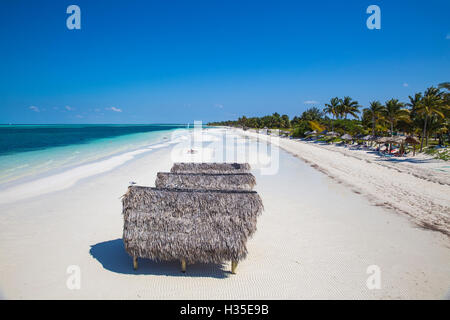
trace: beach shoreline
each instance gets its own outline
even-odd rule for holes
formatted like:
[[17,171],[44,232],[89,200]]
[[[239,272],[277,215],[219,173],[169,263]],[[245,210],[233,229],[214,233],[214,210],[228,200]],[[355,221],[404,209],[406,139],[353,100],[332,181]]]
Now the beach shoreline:
[[[123,222],[121,197],[126,191],[130,181],[135,181],[138,185],[153,186],[158,171],[170,171],[172,163],[171,147],[165,147],[138,156],[112,170],[81,180],[68,188],[15,202],[0,205],[0,291],[5,299],[270,299],[440,299],[445,297],[450,286],[450,251],[448,237],[440,233],[418,228],[403,215],[394,214],[383,207],[373,206],[363,197],[283,150],[279,152],[279,173],[265,176],[257,169],[252,170],[257,182],[255,189],[262,198],[265,209],[258,221],[257,232],[248,242],[248,257],[239,263],[237,275],[229,274],[229,261],[222,264],[190,264],[185,275],[180,272],[178,262],[157,262],[141,258],[138,271],[134,271],[131,258],[124,250],[122,238]],[[371,290],[366,286],[368,266],[378,265],[382,273],[382,285],[380,289]],[[67,285],[69,266],[78,266],[81,271],[81,289],[70,290]],[[254,139],[243,140],[247,144],[257,143]],[[207,134],[221,131],[208,129]],[[211,145],[210,150],[219,152]]]
[[[378,155],[359,150],[351,150],[345,147],[284,138],[280,138],[276,140],[280,147],[309,164],[317,170],[349,188],[355,193],[364,195],[373,205],[386,207],[407,216],[418,225],[424,228],[441,232],[450,237],[450,175],[450,170],[432,171],[436,168],[445,167],[446,163],[441,160],[435,160],[430,157],[424,157],[408,158],[418,161],[412,161],[392,159],[383,159]],[[270,141],[270,136],[247,131],[237,131],[244,136],[256,137],[266,141]]]

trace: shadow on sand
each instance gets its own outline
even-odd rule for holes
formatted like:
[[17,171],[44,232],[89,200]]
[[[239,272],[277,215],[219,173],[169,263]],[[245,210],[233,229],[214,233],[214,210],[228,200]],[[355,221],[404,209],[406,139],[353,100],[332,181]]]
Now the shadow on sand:
[[200,277],[225,278],[229,276],[231,272],[224,270],[224,265],[211,263],[207,264],[188,264],[186,273],[182,273],[180,269],[180,262],[176,261],[172,261],[168,262],[164,261],[156,261],[141,258],[138,260],[139,266],[137,270],[133,269],[132,259],[125,250],[122,239],[116,239],[95,244],[91,246],[90,253],[96,260],[100,262],[105,269],[116,273],[142,275],[140,274],[183,277]]

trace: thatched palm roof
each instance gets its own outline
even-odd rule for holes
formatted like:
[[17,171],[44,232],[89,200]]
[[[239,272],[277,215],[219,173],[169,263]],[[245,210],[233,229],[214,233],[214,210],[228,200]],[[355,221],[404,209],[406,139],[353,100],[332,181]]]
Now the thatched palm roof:
[[221,190],[242,190],[251,191],[256,184],[256,179],[251,173],[227,174],[207,174],[199,173],[201,174],[191,173],[168,173],[158,172],[155,184],[156,188],[187,189],[198,189]]
[[403,144],[405,142],[406,138],[407,137],[401,136],[394,136],[392,137],[391,137],[389,142],[397,144]]
[[402,144],[406,143],[415,144],[420,144],[420,143],[415,137],[411,136],[394,136],[392,137],[382,137],[378,139],[377,140],[378,143],[391,143]]
[[405,140],[406,143],[413,144],[420,144],[419,140],[413,136],[407,136]]
[[386,143],[390,141],[390,137],[381,137],[377,139],[376,142],[379,143]]
[[341,135],[341,139],[346,140],[351,140],[354,138],[352,136],[348,134],[344,134],[342,137]]
[[246,241],[256,230],[257,217],[263,209],[262,201],[256,192],[251,191],[187,190],[161,189],[146,187],[130,186],[122,200],[123,204],[124,226],[123,238],[126,251],[134,257],[140,257],[158,260],[182,260],[188,262],[220,263],[227,260],[238,261],[247,256]]
[[362,137],[362,140],[368,141],[372,141],[377,139],[377,137],[375,136],[369,135],[365,135],[367,136]]
[[171,169],[171,173],[208,173],[212,174],[229,173],[248,173],[251,169],[249,163],[175,163]]

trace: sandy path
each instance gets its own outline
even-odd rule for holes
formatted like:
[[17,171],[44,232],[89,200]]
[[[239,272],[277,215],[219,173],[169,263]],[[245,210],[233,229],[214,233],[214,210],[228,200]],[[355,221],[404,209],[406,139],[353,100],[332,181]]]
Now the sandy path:
[[[382,207],[372,206],[366,199],[319,172],[286,152],[280,152],[280,169],[277,175],[263,176],[256,170],[257,188],[266,208],[258,222],[258,230],[248,244],[249,257],[238,265],[238,275],[229,274],[229,265],[200,264],[190,265],[186,274],[180,273],[178,262],[155,262],[141,259],[138,272],[133,270],[131,259],[124,250],[121,238],[123,224],[120,197],[126,190],[129,180],[145,185],[153,185],[157,172],[170,169],[171,164],[168,149],[162,149],[156,152],[145,154],[112,171],[81,181],[71,188],[24,201],[0,206],[0,291],[5,298],[122,299],[307,299],[315,298],[336,299],[346,298],[369,299],[442,298],[450,287],[450,250],[448,237],[440,233],[417,228],[404,217]],[[66,272],[68,265],[78,265],[81,271],[81,290],[69,290],[65,284],[69,276]],[[366,285],[367,267],[375,264],[381,269],[381,289],[369,290]]]

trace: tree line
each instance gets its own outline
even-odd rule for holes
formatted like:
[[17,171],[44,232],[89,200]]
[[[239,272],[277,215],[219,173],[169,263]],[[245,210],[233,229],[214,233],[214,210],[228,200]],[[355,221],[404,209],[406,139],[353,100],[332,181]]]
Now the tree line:
[[431,87],[422,92],[409,97],[407,102],[401,102],[397,99],[391,99],[383,103],[379,101],[371,101],[368,106],[364,108],[355,100],[348,96],[342,98],[336,97],[331,98],[329,102],[324,104],[323,108],[313,107],[306,110],[299,116],[294,116],[291,120],[286,114],[282,115],[276,112],[262,117],[248,117],[243,116],[233,121],[212,122],[208,125],[215,125],[262,129],[262,128],[287,130],[295,137],[304,137],[307,132],[314,130],[318,131],[327,130],[342,134],[347,133],[352,135],[369,134],[377,136],[395,135],[399,133],[419,136],[421,143],[420,149],[427,145],[430,137],[436,139],[440,145],[450,142],[450,82],[445,82],[436,87]]

